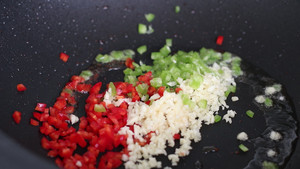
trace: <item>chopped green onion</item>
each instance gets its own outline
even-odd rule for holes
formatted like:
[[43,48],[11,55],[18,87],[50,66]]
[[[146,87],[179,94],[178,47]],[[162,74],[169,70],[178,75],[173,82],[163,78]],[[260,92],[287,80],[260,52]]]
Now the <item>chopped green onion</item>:
[[197,103],[199,107],[205,109],[207,106],[207,100],[203,99],[202,99]]
[[106,63],[110,62],[114,60],[126,60],[128,58],[132,58],[135,53],[133,50],[127,49],[126,50],[118,51],[114,51],[110,52],[109,56],[108,54],[102,55],[103,54],[98,54],[95,59],[97,62]]
[[138,80],[137,80],[136,76],[128,76],[127,75],[128,79],[129,80],[125,81],[131,84],[135,85]]
[[236,86],[234,86],[230,85],[225,93],[225,95],[227,98],[230,93],[235,93],[236,91]]
[[147,32],[145,33],[150,34],[154,32],[153,26],[152,28],[152,25],[149,25],[148,28]]
[[228,52],[224,52],[223,55],[223,60],[226,61],[231,59],[232,55],[232,54]]
[[180,6],[178,5],[176,6],[175,7],[175,13],[179,13],[180,11]]
[[269,98],[268,97],[266,98],[264,103],[266,107],[271,107],[273,105],[273,101]]
[[254,112],[250,110],[247,110],[246,113],[250,118],[253,118],[254,114]]
[[220,115],[215,115],[214,118],[215,123],[219,122],[222,118]]
[[167,40],[166,38],[166,45],[170,47],[172,46],[172,39],[168,38]]
[[95,104],[94,109],[95,112],[106,112],[106,111],[105,107],[101,104]]
[[154,78],[150,81],[151,85],[152,86],[157,88],[158,87],[162,86],[162,79],[158,77],[156,78]]
[[191,78],[189,84],[189,86],[193,88],[194,89],[198,89],[203,81],[203,76],[199,74],[195,74],[190,77]]
[[148,65],[142,64],[140,67],[142,71],[146,71],[147,72],[151,70],[152,68],[152,67]]
[[130,49],[125,49],[127,50],[123,50],[123,52],[127,60],[128,57],[131,58],[135,55],[135,52],[134,51]]
[[151,55],[151,59],[153,60],[162,59],[163,57],[163,55],[159,52],[152,52]]
[[123,51],[113,51],[109,54],[116,60],[120,60],[124,58],[124,56]]
[[116,89],[115,85],[111,82],[109,84],[109,89],[110,87],[112,96],[116,96]]
[[139,84],[139,85],[135,87],[140,97],[141,97],[147,94],[147,93],[149,86],[147,84],[143,83],[144,84]]
[[250,151],[249,150],[245,145],[241,144],[240,143],[239,148],[244,152]]
[[163,56],[167,56],[171,51],[170,47],[166,45],[160,49],[160,52]]
[[152,22],[154,20],[155,16],[153,13],[147,13],[149,14],[145,14],[145,17],[148,22]]
[[86,81],[87,80],[92,76],[93,76],[93,72],[89,70],[84,70],[84,72],[83,70],[79,76],[83,77]]
[[137,52],[141,55],[147,51],[147,46],[145,45],[143,45],[137,48]]
[[134,62],[132,62],[133,65],[136,69],[140,67],[140,65]]
[[195,103],[191,100],[190,100],[189,96],[185,94],[181,94],[182,101],[184,105],[188,105],[189,107],[193,109],[195,105]]
[[144,24],[140,24],[142,23],[138,24],[138,33],[141,34],[146,34],[147,32],[147,26]]
[[278,169],[279,168],[277,164],[273,163],[274,162],[263,161],[262,165],[262,169]]
[[105,54],[106,55],[98,54],[95,59],[97,62],[107,63],[112,61],[113,59],[114,58],[109,55]]

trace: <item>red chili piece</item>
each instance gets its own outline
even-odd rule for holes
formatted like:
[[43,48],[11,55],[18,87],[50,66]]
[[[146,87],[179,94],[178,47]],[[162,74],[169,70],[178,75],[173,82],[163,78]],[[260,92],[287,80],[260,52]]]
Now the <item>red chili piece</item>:
[[17,91],[22,92],[26,90],[27,88],[26,89],[25,85],[21,84],[17,84]]
[[132,65],[133,61],[131,58],[127,58],[125,62],[126,67],[131,68],[129,69],[134,69],[134,65],[133,64]]
[[13,115],[12,116],[15,122],[15,123],[19,124],[21,120],[21,112],[17,111],[14,111]]
[[60,58],[63,62],[67,62],[69,58],[69,55],[68,55],[64,53],[60,53]]
[[220,35],[217,37],[216,44],[218,45],[222,45],[224,38],[225,37]]

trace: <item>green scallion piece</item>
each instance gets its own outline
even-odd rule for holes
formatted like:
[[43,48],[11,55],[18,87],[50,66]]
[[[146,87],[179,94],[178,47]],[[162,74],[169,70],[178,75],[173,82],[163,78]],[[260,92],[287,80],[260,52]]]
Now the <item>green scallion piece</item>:
[[162,79],[158,77],[156,78],[154,78],[150,81],[151,85],[152,86],[157,88],[158,87],[162,86]]
[[147,26],[144,24],[140,24],[142,23],[138,24],[138,33],[141,34],[146,34],[147,32]]
[[194,89],[198,89],[203,81],[203,79],[202,75],[198,74],[194,74],[193,76],[192,74],[190,81],[189,86],[193,88]]
[[271,99],[267,97],[268,98],[266,98],[264,103],[266,107],[270,107],[274,104],[273,103],[272,99]]
[[137,80],[136,76],[127,76],[128,80],[126,82],[130,83],[131,84],[135,85],[138,80]]
[[135,87],[140,97],[141,97],[147,94],[147,93],[149,86],[147,84],[143,83],[144,84],[141,84]]
[[143,45],[137,48],[137,52],[141,55],[147,51],[147,46],[145,45]]
[[178,5],[176,6],[175,7],[175,13],[179,13],[180,11],[180,6]]
[[153,26],[152,28],[152,25],[149,25],[148,28],[147,32],[145,33],[150,34],[154,32]]
[[124,51],[123,49],[124,56],[125,54],[125,59],[129,58],[127,57],[132,58],[135,54],[135,52],[133,50],[129,49],[125,49]]
[[205,109],[207,106],[207,100],[203,99],[202,99],[197,103],[199,107]]
[[225,91],[225,95],[227,98],[230,93],[235,93],[236,91],[236,86],[231,86],[233,85],[229,86],[226,92]]
[[155,16],[153,13],[147,13],[149,14],[145,14],[145,17],[148,22],[152,22],[154,20]]
[[254,114],[254,112],[250,110],[247,110],[246,113],[250,118],[253,118]]
[[250,151],[249,150],[245,145],[241,144],[239,146],[240,150],[242,150],[244,152]]
[[215,123],[219,122],[222,118],[220,115],[215,115],[214,118]]
[[224,52],[223,55],[223,60],[226,61],[231,59],[232,55],[232,54],[228,52]]
[[101,104],[95,104],[94,109],[95,112],[106,112],[106,111],[105,107]]
[[110,87],[112,96],[116,96],[116,89],[115,85],[111,82],[109,84],[109,89]]
[[166,38],[166,45],[170,47],[172,46],[172,39],[168,38],[167,40]]
[[95,59],[97,62],[106,63],[111,62],[113,59],[113,57],[109,55],[105,54],[106,55],[98,54]]
[[160,52],[163,56],[167,56],[171,51],[170,47],[166,45],[160,49]]
[[279,168],[278,165],[272,162],[267,161],[263,161],[262,165],[262,169],[278,169]]
[[92,76],[93,76],[93,72],[89,70],[84,70],[84,72],[83,70],[79,76],[83,77],[86,81],[87,80]]

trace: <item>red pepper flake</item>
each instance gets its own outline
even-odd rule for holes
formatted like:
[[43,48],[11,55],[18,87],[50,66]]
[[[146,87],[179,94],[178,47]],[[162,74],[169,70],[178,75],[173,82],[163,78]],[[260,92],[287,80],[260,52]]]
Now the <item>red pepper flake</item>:
[[15,123],[19,124],[21,120],[21,112],[17,111],[14,111],[13,115],[12,116],[15,122]]
[[22,92],[26,90],[27,88],[26,89],[25,85],[21,84],[17,84],[17,91]]
[[224,36],[219,35],[216,40],[216,44],[218,45],[222,45],[224,38]]
[[67,62],[69,57],[68,55],[64,53],[60,53],[60,59],[65,62]]

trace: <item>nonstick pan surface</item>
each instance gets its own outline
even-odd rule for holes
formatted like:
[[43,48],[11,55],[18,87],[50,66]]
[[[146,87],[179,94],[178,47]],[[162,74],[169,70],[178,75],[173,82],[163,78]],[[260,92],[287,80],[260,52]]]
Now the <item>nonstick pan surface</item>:
[[[165,0],[147,0],[143,1],[135,0],[111,1],[101,0],[51,0],[24,1],[0,1],[0,94],[0,110],[1,114],[0,123],[0,150],[1,156],[0,160],[1,168],[57,168],[51,159],[47,158],[46,153],[40,146],[40,135],[37,127],[29,126],[29,121],[36,102],[44,102],[49,105],[53,104],[61,89],[71,76],[88,67],[98,53],[107,53],[113,50],[128,49],[135,49],[139,46],[144,44],[149,47],[148,51],[157,50],[164,44],[166,38],[173,38],[174,50],[197,50],[202,47],[229,51],[238,55],[243,59],[260,68],[284,85],[294,105],[295,117],[299,122],[300,112],[300,49],[300,1],[275,1],[271,0],[261,1],[233,0],[229,1],[205,0],[200,1],[194,0],[187,1]],[[235,164],[229,164],[226,158],[216,158],[217,154],[208,154],[205,158],[220,163],[217,168],[241,168],[247,164],[247,160],[242,158],[232,158]],[[155,31],[152,35],[138,35],[137,30],[137,23],[147,23],[143,14],[152,12],[157,16],[152,24]],[[292,156],[288,159],[284,167],[288,169],[298,168],[300,164],[300,145],[296,139]],[[11,117],[14,110],[18,110],[23,113],[22,120],[18,126],[14,123]],[[23,93],[17,93],[15,86],[19,83],[24,83],[28,89]],[[65,52],[71,57],[66,64],[59,59],[59,52]],[[217,46],[214,39],[219,35],[224,35],[224,42],[222,46]],[[107,77],[107,80],[122,80],[122,76],[117,75],[112,77]],[[182,9],[177,15],[174,11],[175,5],[179,5]],[[213,125],[204,129],[204,134],[213,131]],[[200,158],[197,153],[193,153],[191,158],[195,159]],[[183,161],[181,168],[192,166]],[[150,59],[139,58],[146,61]]]

